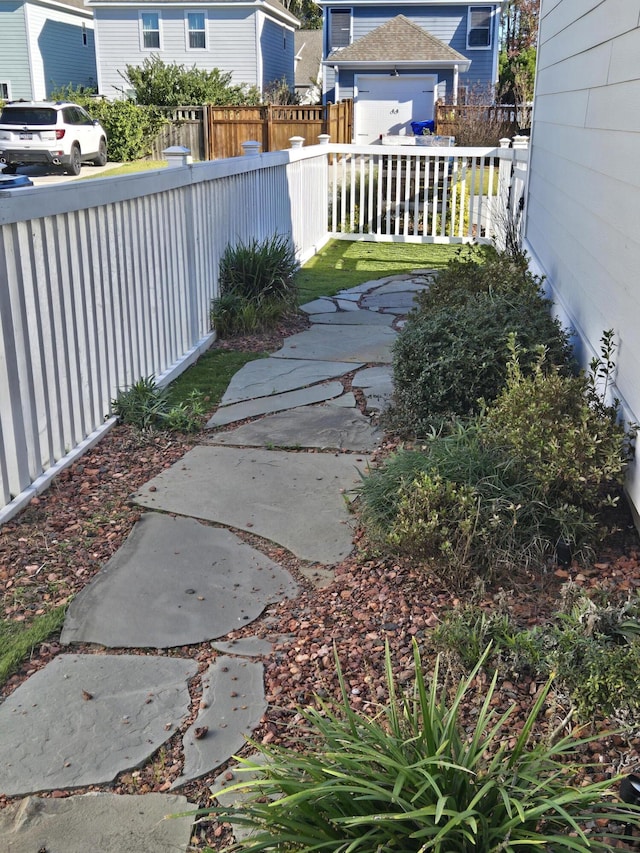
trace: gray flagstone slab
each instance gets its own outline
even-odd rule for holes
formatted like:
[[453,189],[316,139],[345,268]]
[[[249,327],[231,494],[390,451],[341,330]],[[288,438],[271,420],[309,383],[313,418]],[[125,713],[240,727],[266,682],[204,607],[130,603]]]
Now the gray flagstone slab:
[[362,389],[366,399],[367,409],[379,411],[385,410],[390,404],[393,394],[393,375],[391,366],[377,366],[357,371],[352,380],[353,387]]
[[178,462],[143,486],[133,497],[137,503],[149,508],[208,520],[235,528],[249,531],[283,546],[302,559],[328,564],[339,562],[352,551],[351,519],[343,495],[360,481],[359,470],[365,469],[368,461],[365,455],[324,453],[300,453],[285,451],[207,446],[199,446],[190,451]]
[[396,313],[408,313],[415,305],[415,293],[404,291],[397,293],[382,293],[376,292],[363,296],[361,303],[363,308],[375,310],[384,310]]
[[258,657],[267,656],[271,654],[273,650],[274,643],[258,637],[244,637],[227,641],[216,641],[211,644],[213,648],[223,654],[236,655],[242,657]]
[[192,518],[177,518],[156,513],[145,513],[121,548],[72,602],[67,613],[61,638],[62,643],[82,642],[97,643],[110,647],[135,648],[166,648],[193,644],[223,636],[257,618],[267,605],[297,594],[297,585],[285,570],[227,530],[204,525]]
[[308,314],[321,313],[337,310],[337,306],[333,300],[329,298],[322,297],[300,306],[300,310],[301,310]]
[[15,796],[55,789],[65,789],[110,782],[122,771],[140,766],[168,739],[187,714],[190,700],[186,681],[197,673],[196,661],[143,655],[65,655],[57,657],[18,687],[0,706],[0,793]]
[[334,359],[330,362],[305,359],[298,359],[294,356],[286,362],[274,357],[252,361],[241,368],[233,377],[221,400],[221,406],[278,394],[299,389],[336,378],[353,370],[353,365],[350,360],[341,363],[339,359]]
[[391,294],[408,293],[415,294],[428,289],[428,284],[423,281],[408,280],[399,282],[390,282],[381,286],[371,293],[371,296],[382,294]]
[[383,314],[366,310],[357,309],[357,310],[346,312],[342,311],[333,313],[317,314],[311,316],[310,320],[312,324],[340,325],[374,325],[390,327],[395,319],[392,314]]
[[380,433],[360,411],[327,403],[322,405],[296,408],[284,413],[275,414],[241,426],[231,431],[215,433],[211,439],[212,443],[222,445],[294,448],[340,449],[364,452],[373,450],[380,441]]
[[261,415],[270,414],[325,401],[340,397],[344,391],[343,383],[335,381],[321,384],[289,392],[242,402],[226,406],[221,406],[214,414],[206,424],[206,428],[210,429]]
[[172,816],[198,808],[182,796],[171,794],[118,795],[109,793],[91,793],[56,799],[29,797],[11,804],[0,812],[0,849],[6,853],[94,853],[185,853],[189,847],[194,818],[190,816],[178,817]]
[[282,348],[273,354],[273,358],[290,359],[304,359],[339,362],[368,363],[390,363],[392,359],[391,350],[397,336],[396,332],[387,327],[350,325],[337,327],[316,324],[309,329],[287,338]]
[[173,783],[173,789],[214,770],[227,761],[245,745],[252,732],[258,725],[267,708],[263,685],[264,671],[262,663],[222,655],[213,663],[203,677],[203,689],[201,707],[196,718],[183,737],[184,761],[183,774]]

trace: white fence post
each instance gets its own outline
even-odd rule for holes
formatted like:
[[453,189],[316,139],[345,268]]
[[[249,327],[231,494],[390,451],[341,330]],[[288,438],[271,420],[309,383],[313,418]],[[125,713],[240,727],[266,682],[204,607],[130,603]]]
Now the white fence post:
[[249,140],[242,143],[242,147],[244,151],[244,156],[259,156],[261,148],[261,143],[256,140]]

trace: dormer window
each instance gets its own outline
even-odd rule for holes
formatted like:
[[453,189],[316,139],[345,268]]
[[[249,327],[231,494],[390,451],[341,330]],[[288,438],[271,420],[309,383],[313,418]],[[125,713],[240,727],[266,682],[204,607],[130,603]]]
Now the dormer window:
[[339,48],[350,46],[351,40],[351,9],[333,8],[330,9],[329,22],[330,29],[329,34],[329,51]]
[[492,35],[492,16],[493,8],[490,6],[469,7],[467,26],[467,49],[485,49],[491,47]]

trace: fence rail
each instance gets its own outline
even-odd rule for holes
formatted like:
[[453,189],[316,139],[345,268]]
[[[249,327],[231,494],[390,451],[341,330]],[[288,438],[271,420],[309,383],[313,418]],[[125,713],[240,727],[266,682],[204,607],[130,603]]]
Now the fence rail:
[[[152,373],[162,385],[186,368],[214,339],[209,317],[211,299],[216,296],[219,258],[229,243],[269,237],[276,233],[289,236],[301,261],[310,257],[333,235],[345,239],[445,242],[489,240],[503,218],[518,210],[526,176],[526,151],[503,149],[405,149],[335,145],[316,146],[56,186],[0,191],[0,523],[10,518],[49,483],[51,477],[99,439],[112,422],[109,404],[119,390]],[[422,189],[433,186],[438,190],[429,197]]]

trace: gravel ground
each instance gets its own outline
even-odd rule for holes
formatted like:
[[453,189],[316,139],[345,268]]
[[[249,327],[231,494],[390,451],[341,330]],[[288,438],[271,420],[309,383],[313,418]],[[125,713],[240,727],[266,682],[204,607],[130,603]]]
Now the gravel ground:
[[[354,706],[367,710],[384,697],[383,658],[385,642],[389,642],[399,682],[412,681],[412,637],[430,654],[429,632],[460,599],[415,562],[377,557],[356,528],[354,555],[336,567],[335,583],[323,590],[312,589],[299,575],[297,561],[284,550],[248,534],[242,537],[288,568],[301,584],[300,597],[269,608],[256,623],[230,635],[291,636],[265,663],[268,710],[255,738],[264,742],[286,742],[300,705],[313,701],[314,694],[335,695],[338,690],[332,651],[337,650]],[[141,513],[129,503],[129,495],[188,451],[199,438],[165,434],[141,435],[128,426],[117,426],[102,442],[66,471],[16,519],[0,528],[0,587],[5,618],[21,622],[69,601],[119,548]],[[510,578],[509,590],[498,587],[473,594],[480,605],[490,611],[506,600],[513,617],[524,627],[545,622],[556,608],[562,585],[569,579],[586,589],[620,597],[640,588],[639,540],[629,518],[622,510],[618,518],[620,530],[603,548],[589,569],[573,566]],[[123,793],[166,791],[181,771],[180,731],[142,769],[120,775],[114,785],[102,788]],[[640,731],[624,736],[602,736],[583,756],[602,767],[596,778],[639,765]],[[505,673],[494,702],[498,708],[517,707],[512,736],[522,723],[540,686],[527,675]],[[0,695],[5,696],[62,650],[54,637],[33,650],[32,658],[7,682]],[[224,845],[229,828],[214,821],[197,826],[193,839],[194,850]],[[298,331],[304,320],[273,335],[226,342],[223,347],[258,351],[275,349],[283,335]],[[194,658],[203,672],[215,655],[208,643],[170,650],[169,654]],[[183,792],[194,802],[206,805],[213,776],[184,787]],[[556,696],[543,725],[555,728],[569,709],[562,696]],[[192,717],[183,725],[183,732],[197,713],[201,687],[196,677],[192,685]],[[612,721],[595,720],[596,731],[606,731]],[[396,445],[391,437],[379,452],[382,456]],[[79,648],[86,653],[101,653],[95,647]],[[481,695],[485,678],[479,677],[477,685]],[[66,796],[72,792],[55,791],[50,796]]]

